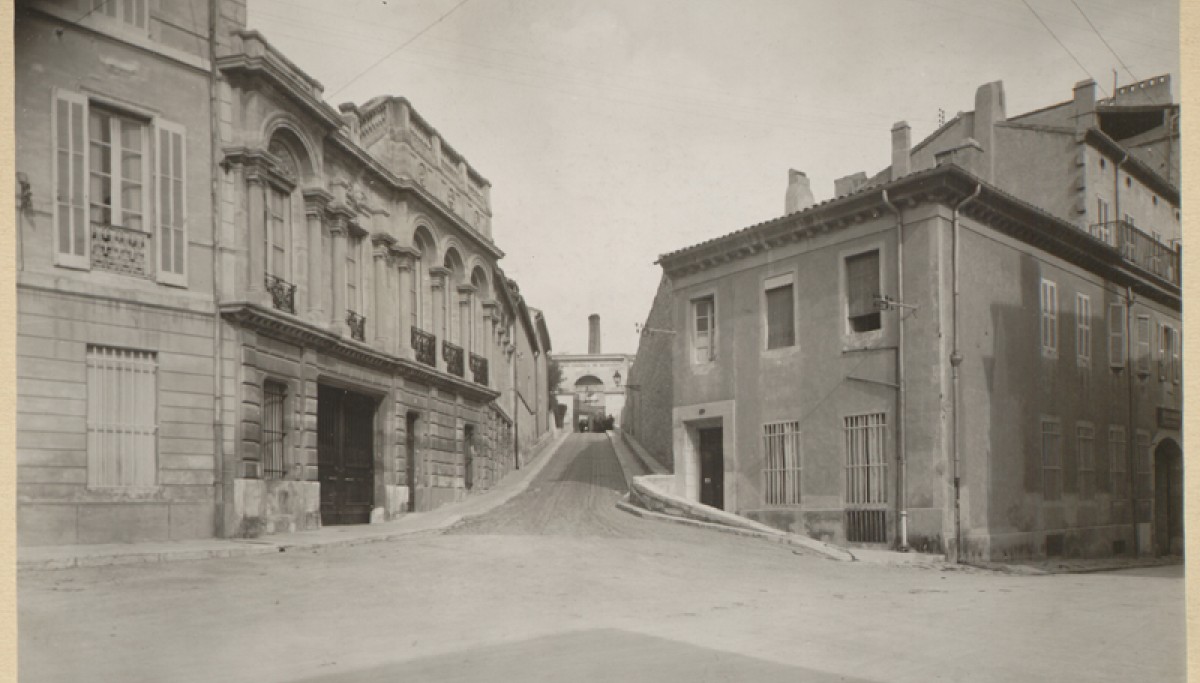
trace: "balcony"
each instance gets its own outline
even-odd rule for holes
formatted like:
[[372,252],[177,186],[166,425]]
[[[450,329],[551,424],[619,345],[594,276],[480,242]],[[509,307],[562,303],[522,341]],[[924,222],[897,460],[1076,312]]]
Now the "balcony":
[[476,383],[484,386],[488,385],[488,360],[471,352],[469,359],[473,380]]
[[152,235],[142,231],[118,226],[94,224],[91,227],[91,264],[93,268],[136,277],[149,277],[147,262],[148,243]]
[[1177,285],[1181,284],[1180,271],[1180,252],[1162,244],[1127,221],[1120,220],[1094,224],[1088,227],[1091,236],[1118,251],[1124,260]]
[[436,367],[436,353],[437,337],[416,327],[412,327],[411,342],[415,355],[417,361],[432,367]]
[[353,311],[348,311],[345,320],[350,332],[351,337],[356,340],[361,342],[365,342],[365,316]]
[[266,290],[270,293],[274,308],[289,313],[295,314],[295,298],[296,286],[278,277],[269,274],[265,276],[265,284]]
[[442,353],[443,351],[443,358],[446,362],[446,368],[448,372],[459,377],[464,377],[464,368],[463,349],[460,347],[443,339]]

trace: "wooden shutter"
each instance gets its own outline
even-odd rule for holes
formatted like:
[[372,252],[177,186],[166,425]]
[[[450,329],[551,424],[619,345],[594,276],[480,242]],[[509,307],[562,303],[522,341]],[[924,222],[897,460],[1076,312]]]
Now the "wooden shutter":
[[185,132],[181,126],[160,120],[155,127],[156,173],[156,195],[158,239],[158,260],[157,277],[160,282],[186,286],[188,241],[186,229]]
[[793,346],[795,342],[794,304],[793,285],[789,284],[766,290],[767,342],[767,349],[773,349]]
[[55,185],[54,219],[55,261],[58,265],[87,269],[90,265],[90,231],[88,218],[87,139],[88,102],[86,98],[76,93],[55,90],[52,117],[53,158]]
[[1113,368],[1125,368],[1127,355],[1126,344],[1126,306],[1121,303],[1110,304],[1108,320],[1109,330],[1109,365]]
[[87,442],[88,486],[92,488],[147,488],[155,486],[157,479],[157,357],[153,352],[94,346],[87,350],[87,385],[88,399]]
[[848,317],[852,318],[871,314],[876,312],[874,299],[879,293],[879,251],[874,251],[846,258]]

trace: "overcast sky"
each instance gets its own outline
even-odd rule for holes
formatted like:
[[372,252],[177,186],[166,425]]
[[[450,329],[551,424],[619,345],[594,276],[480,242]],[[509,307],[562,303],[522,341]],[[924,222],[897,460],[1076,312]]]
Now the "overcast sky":
[[[324,86],[329,103],[361,102],[380,94],[403,95],[492,185],[494,239],[507,254],[500,264],[519,283],[528,303],[545,311],[555,353],[586,352],[588,314],[601,315],[605,352],[636,352],[634,324],[644,321],[661,275],[657,256],[782,214],[789,167],[807,172],[818,202],[833,197],[833,179],[859,171],[876,172],[890,163],[890,127],[900,119],[911,123],[914,144],[934,130],[941,108],[948,118],[972,107],[977,85],[1002,79],[1009,116],[1070,99],[1075,82],[1093,76],[1103,95],[1111,91],[1115,68],[1121,84],[1169,72],[1179,99],[1178,0],[668,0],[469,0],[429,29],[462,0],[250,0],[250,24]],[[364,70],[428,27],[428,31],[368,72]]]

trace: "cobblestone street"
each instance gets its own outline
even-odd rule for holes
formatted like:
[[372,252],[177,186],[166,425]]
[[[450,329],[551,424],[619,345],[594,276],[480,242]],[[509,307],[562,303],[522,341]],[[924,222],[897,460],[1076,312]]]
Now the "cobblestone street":
[[21,573],[19,588],[21,681],[577,681],[610,680],[633,681],[1181,681],[1184,677],[1184,583],[1180,566],[1080,575],[1020,576],[973,569],[886,566],[867,562],[842,563],[803,554],[787,546],[635,517],[614,508],[626,486],[608,440],[602,433],[570,436],[524,493],[483,516],[471,518],[449,529],[382,543],[241,558]]

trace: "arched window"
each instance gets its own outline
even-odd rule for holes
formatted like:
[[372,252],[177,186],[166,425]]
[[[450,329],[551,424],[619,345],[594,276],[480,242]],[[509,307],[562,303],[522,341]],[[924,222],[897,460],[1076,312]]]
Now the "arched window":
[[434,259],[436,255],[431,237],[425,227],[418,227],[414,235],[413,246],[420,254],[414,261],[410,292],[411,324],[424,332],[433,333],[431,287],[429,272],[430,264],[435,263]]
[[464,267],[458,251],[452,247],[447,251],[442,265],[447,269],[446,280],[443,302],[444,309],[443,320],[446,328],[444,332],[445,338],[453,344],[464,346],[463,331],[463,322],[459,300],[458,286],[462,283]]
[[474,354],[487,358],[488,342],[487,331],[483,315],[483,302],[491,299],[490,287],[484,269],[477,267],[472,272],[471,283],[475,289],[472,299],[470,324],[471,328],[470,347]]
[[299,164],[291,146],[283,141],[279,133],[272,138],[267,150],[277,160],[282,177],[279,182],[268,183],[265,205],[264,255],[266,276],[291,281],[292,238],[294,207],[294,187],[299,175]]

